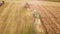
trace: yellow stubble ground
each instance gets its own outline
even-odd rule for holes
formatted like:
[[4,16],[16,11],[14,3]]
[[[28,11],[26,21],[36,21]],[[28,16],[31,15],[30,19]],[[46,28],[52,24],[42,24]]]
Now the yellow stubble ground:
[[23,7],[25,4],[26,3],[22,3],[16,2],[18,3],[14,2],[5,2],[5,4],[0,7],[0,34],[35,34],[34,27],[33,22],[34,24],[34,20],[33,16],[30,11]]

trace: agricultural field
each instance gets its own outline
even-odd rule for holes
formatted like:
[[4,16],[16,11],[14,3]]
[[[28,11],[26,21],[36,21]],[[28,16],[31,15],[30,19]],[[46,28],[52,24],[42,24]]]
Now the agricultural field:
[[[0,6],[0,34],[60,34],[60,3],[59,2],[49,2],[49,1],[7,1],[5,0],[4,4],[2,6]],[[36,20],[40,20],[40,21],[37,21],[37,22],[35,20],[34,14],[33,13],[35,9],[39,13],[39,19],[36,19]],[[28,4],[25,3],[27,2]],[[28,6],[28,7],[27,7]],[[36,22],[36,23],[35,23]]]

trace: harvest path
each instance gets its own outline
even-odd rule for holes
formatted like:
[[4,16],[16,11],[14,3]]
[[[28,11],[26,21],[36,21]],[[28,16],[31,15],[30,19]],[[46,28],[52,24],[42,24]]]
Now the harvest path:
[[30,8],[32,11],[35,10],[37,10],[39,12],[40,16],[41,23],[40,21],[41,25],[42,23],[43,28],[41,28],[45,30],[43,31],[47,34],[60,34],[60,3],[56,2],[51,2],[45,1],[41,1],[36,3],[34,2],[30,2],[31,5]]

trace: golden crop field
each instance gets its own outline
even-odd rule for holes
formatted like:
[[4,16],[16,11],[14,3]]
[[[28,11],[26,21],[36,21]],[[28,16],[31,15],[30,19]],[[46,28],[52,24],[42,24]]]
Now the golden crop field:
[[[24,1],[17,0],[19,1],[13,1],[7,0],[9,1],[5,0],[4,4],[1,6],[0,7],[0,34],[60,34],[60,3],[59,2],[55,2],[43,1],[27,1],[28,5],[29,3],[28,8],[25,7],[26,3],[26,1],[22,0]],[[32,12],[35,10],[37,10],[37,11],[39,14],[39,19],[35,19],[38,20],[39,20],[41,21],[37,21],[35,24],[35,20],[34,15]]]

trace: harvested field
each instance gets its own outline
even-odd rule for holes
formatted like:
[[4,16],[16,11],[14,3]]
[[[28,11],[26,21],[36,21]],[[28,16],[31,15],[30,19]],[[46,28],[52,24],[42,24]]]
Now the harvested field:
[[[56,2],[40,1],[27,1],[27,2],[29,5],[29,7],[28,8],[24,7],[26,4],[27,3],[23,1],[18,1],[10,2],[8,1],[3,4],[5,5],[0,6],[0,34],[60,34],[60,3]],[[35,20],[34,22],[35,19],[33,13],[31,13],[35,10],[37,10],[37,12],[38,12],[40,17],[40,21],[36,23],[38,24],[38,23],[40,24],[35,27]],[[22,2],[23,2],[23,3],[22,4]],[[35,2],[36,2],[36,3],[35,4]],[[38,32],[38,30],[39,30],[39,31]]]

